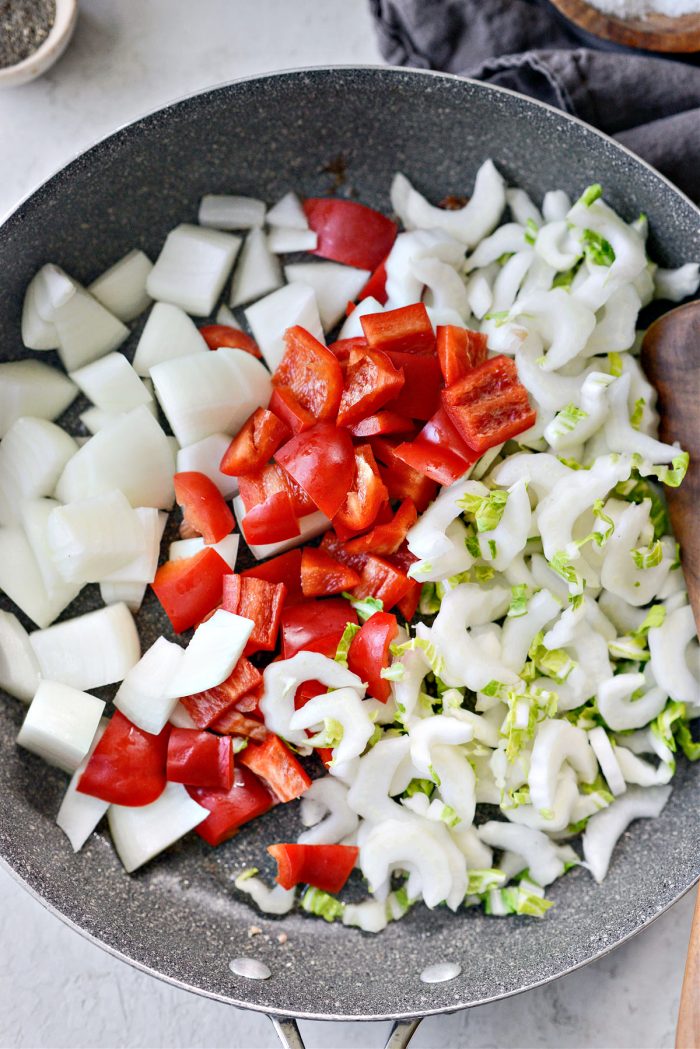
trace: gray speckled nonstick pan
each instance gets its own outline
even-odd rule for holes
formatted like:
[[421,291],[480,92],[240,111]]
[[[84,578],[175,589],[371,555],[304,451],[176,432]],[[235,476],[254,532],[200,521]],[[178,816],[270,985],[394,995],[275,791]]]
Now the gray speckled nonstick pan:
[[[556,906],[544,921],[526,918],[499,920],[471,911],[459,915],[420,907],[376,937],[298,914],[275,920],[263,918],[231,886],[231,872],[264,862],[267,842],[294,839],[299,827],[296,806],[281,806],[214,851],[193,835],[133,876],[125,875],[103,828],[76,856],[54,821],[66,781],[63,775],[14,745],[25,707],[5,697],[0,704],[0,853],[11,870],[49,909],[111,952],[176,985],[237,1005],[281,1016],[346,1019],[408,1018],[492,1001],[555,978],[595,958],[637,932],[684,893],[700,876],[700,776],[681,761],[670,802],[660,820],[636,823],[617,848],[608,879],[598,887],[584,868],[575,870],[550,888]],[[133,246],[155,257],[170,226],[195,219],[203,192],[236,192],[275,200],[291,187],[303,194],[326,194],[333,180],[324,169],[341,154],[348,174],[343,191],[387,212],[391,174],[401,168],[433,199],[469,192],[479,163],[491,156],[508,179],[540,199],[545,189],[562,187],[574,195],[591,182],[602,182],[607,199],[631,220],[642,210],[650,217],[652,256],[666,266],[700,258],[700,212],[662,177],[615,143],[573,119],[507,91],[444,75],[378,68],[296,71],[237,82],[174,104],[114,134],[70,164],[21,205],[0,230],[0,358],[21,358],[20,313],[25,285],[42,262],[57,261],[86,284]],[[272,976],[255,983],[232,974],[229,960],[246,954],[268,964]],[[426,986],[418,977],[427,963],[458,960],[462,974],[450,982]],[[166,628],[154,600],[147,599],[139,618],[147,642]],[[98,605],[90,587],[66,614],[73,615]],[[264,932],[250,939],[249,925],[258,924]],[[283,946],[276,939],[282,929],[289,935]]]

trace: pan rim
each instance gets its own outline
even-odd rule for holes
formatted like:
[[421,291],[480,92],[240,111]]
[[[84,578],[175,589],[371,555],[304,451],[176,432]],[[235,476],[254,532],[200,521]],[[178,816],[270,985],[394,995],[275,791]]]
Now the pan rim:
[[[212,95],[243,84],[288,77],[344,73],[353,74],[367,72],[416,78],[421,77],[465,83],[478,90],[512,97],[523,103],[548,112],[558,119],[570,122],[610,146],[640,167],[692,210],[700,228],[700,208],[681,190],[665,176],[623,144],[577,117],[553,106],[499,85],[486,84],[472,78],[439,71],[368,63],[293,67],[228,80],[173,99],[119,126],[76,154],[21,198],[0,220],[0,233],[22,221],[25,212],[36,198],[40,199],[65,178],[69,178],[74,168],[89,162],[111,146],[119,137],[148,132],[151,122],[177,108],[186,106],[201,96]],[[559,972],[477,1000],[415,1011],[362,1014],[310,1012],[244,1001],[230,995],[204,989],[157,970],[125,953],[78,924],[45,897],[26,880],[0,851],[0,866],[50,913],[92,943],[138,970],[178,988],[209,999],[269,1016],[321,1021],[352,1022],[406,1020],[450,1013],[502,1000],[551,983],[607,955],[646,928],[690,891],[700,880],[700,872],[683,888],[634,928],[588,957],[578,961]]]

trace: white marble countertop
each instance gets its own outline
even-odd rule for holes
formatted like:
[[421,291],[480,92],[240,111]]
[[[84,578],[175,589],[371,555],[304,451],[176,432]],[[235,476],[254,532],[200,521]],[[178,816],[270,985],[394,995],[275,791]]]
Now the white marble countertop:
[[[44,79],[0,94],[0,215],[5,213],[52,172],[103,135],[172,99],[239,76],[294,66],[380,61],[364,0],[83,0],[76,36],[66,55]],[[98,949],[45,911],[4,873],[0,872],[0,1042],[7,1047],[230,1047],[263,1049],[277,1044],[267,1019],[191,995],[142,974]],[[551,985],[494,1005],[425,1021],[411,1045],[427,1047],[671,1047],[693,902],[687,897],[637,938],[604,959]],[[383,1046],[389,1025],[326,1024],[306,1022],[300,1026],[309,1048]]]

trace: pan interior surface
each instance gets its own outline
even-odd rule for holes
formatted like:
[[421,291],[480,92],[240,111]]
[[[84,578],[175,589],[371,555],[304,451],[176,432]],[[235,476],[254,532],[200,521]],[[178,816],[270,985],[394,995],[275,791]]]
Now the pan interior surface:
[[[619,844],[607,880],[599,887],[585,870],[577,868],[550,888],[555,907],[543,922],[528,918],[501,920],[472,911],[459,914],[419,907],[377,937],[297,914],[274,920],[263,917],[232,889],[235,872],[263,862],[266,843],[296,839],[300,826],[296,806],[278,807],[215,851],[192,835],[132,877],[124,873],[103,828],[76,857],[54,821],[66,783],[65,776],[14,745],[25,707],[6,696],[0,705],[0,779],[4,801],[0,811],[0,857],[52,910],[107,948],[167,980],[234,1004],[289,1015],[344,1018],[398,1017],[460,1008],[511,994],[553,978],[615,946],[667,907],[700,876],[700,778],[681,761],[671,799],[660,820],[637,822]],[[334,182],[328,168],[346,172],[341,192],[388,212],[391,174],[401,169],[432,199],[469,192],[479,163],[491,156],[510,183],[524,187],[539,201],[546,189],[563,188],[575,197],[589,183],[601,182],[609,202],[629,219],[645,211],[651,227],[650,255],[666,267],[700,258],[700,215],[693,205],[650,168],[581,123],[511,93],[453,77],[410,71],[371,68],[300,71],[238,82],[173,105],[113,135],[60,172],[19,208],[0,231],[0,358],[26,357],[20,338],[20,313],[25,286],[41,263],[53,260],[86,284],[134,246],[156,257],[168,229],[180,222],[194,221],[203,192],[251,194],[273,202],[290,188],[307,195],[327,194]],[[267,963],[273,975],[266,981],[249,981],[230,972],[229,960],[244,955]],[[165,630],[152,594],[138,616],[144,647]],[[419,978],[426,964],[459,961],[462,973],[449,983],[426,985]],[[96,587],[89,587],[66,613],[71,616],[100,605]],[[258,925],[263,933],[249,937],[250,925]]]

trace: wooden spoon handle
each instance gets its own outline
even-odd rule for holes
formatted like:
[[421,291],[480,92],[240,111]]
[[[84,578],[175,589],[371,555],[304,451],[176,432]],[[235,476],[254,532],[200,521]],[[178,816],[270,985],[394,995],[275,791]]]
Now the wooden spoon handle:
[[676,1038],[676,1049],[699,1049],[700,1045],[700,889],[697,895],[692,925],[680,1002]]

